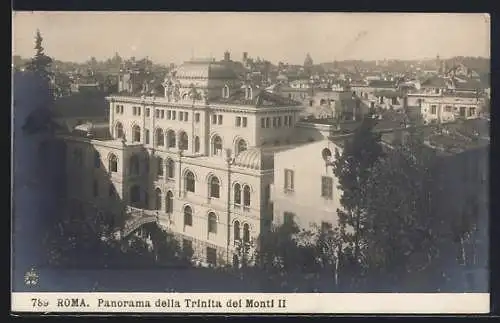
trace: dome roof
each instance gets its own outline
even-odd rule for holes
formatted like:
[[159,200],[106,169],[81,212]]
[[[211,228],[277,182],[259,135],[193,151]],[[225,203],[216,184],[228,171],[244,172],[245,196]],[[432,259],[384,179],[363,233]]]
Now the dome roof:
[[258,170],[269,169],[273,168],[273,156],[269,155],[263,154],[261,149],[257,148],[251,148],[253,149],[246,150],[238,154],[235,159],[234,163],[236,166]]
[[234,70],[229,66],[225,64],[209,61],[190,61],[184,63],[176,69],[175,75],[177,79],[222,79],[226,80],[231,79],[236,79],[237,76]]

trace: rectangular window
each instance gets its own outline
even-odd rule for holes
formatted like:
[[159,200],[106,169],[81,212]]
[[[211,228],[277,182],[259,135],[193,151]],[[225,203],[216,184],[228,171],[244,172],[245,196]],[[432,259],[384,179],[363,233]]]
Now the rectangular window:
[[120,112],[120,106],[118,105],[116,105],[116,109],[115,109],[117,114],[121,113]]
[[285,191],[293,191],[294,189],[294,174],[293,170],[287,169],[286,168],[284,172],[285,178],[284,187]]
[[180,111],[182,112],[179,112],[179,120],[182,121],[184,120],[184,112]]
[[292,225],[294,222],[295,214],[291,212],[284,212],[284,216],[283,217],[284,221],[284,225]]
[[277,127],[281,127],[281,122],[282,124],[281,117],[278,117],[277,120]]
[[160,115],[161,115],[160,118],[163,119],[165,118],[165,111],[163,110],[161,110]]
[[145,135],[144,133],[145,139],[145,144],[149,144],[150,142],[150,133],[149,129],[145,129]]
[[176,111],[172,111],[172,120],[176,120]]
[[289,116],[289,127],[292,127],[293,125],[293,116]]
[[241,125],[241,117],[236,117],[236,119],[235,123],[237,127],[240,127]]
[[261,128],[265,128],[266,123],[264,122],[266,121],[265,118],[261,118]]
[[135,105],[132,109],[133,111],[133,115],[136,115],[136,109]]
[[160,118],[160,110],[158,109],[157,108],[155,112],[156,118]]
[[216,115],[212,115],[212,124],[217,124],[217,116]]
[[436,105],[432,105],[431,108],[431,114],[435,115],[437,112],[437,107]]
[[141,114],[141,107],[137,107],[137,115],[140,116]]
[[242,123],[243,127],[247,127],[247,117],[243,117],[242,119]]
[[469,117],[475,116],[476,112],[475,110],[477,109],[473,108],[470,108],[469,111]]
[[277,119],[278,118],[274,117],[273,116],[272,123],[273,128],[276,127],[277,123]]
[[167,119],[170,120],[171,120],[172,115],[171,117],[171,111],[169,110],[167,110]]
[[450,106],[446,106],[445,108],[445,112],[452,112],[452,107]]
[[265,128],[269,128],[270,126],[270,117],[266,117],[265,126]]
[[288,125],[289,118],[290,117],[286,116],[284,118],[284,126],[287,127]]
[[218,124],[221,125],[222,125],[223,120],[223,116],[222,115],[218,115]]
[[145,115],[146,117],[150,117],[150,108],[146,108],[145,111]]
[[207,255],[207,263],[213,266],[216,266],[217,262],[217,251],[215,248],[207,247],[206,251]]
[[195,122],[198,122],[196,123],[200,122],[200,113],[195,113]]
[[186,121],[186,122],[190,120],[188,120],[189,118],[189,114],[190,113],[186,112],[184,114],[184,121]]
[[322,176],[321,183],[321,193],[322,197],[329,199],[332,199],[333,197],[333,178],[325,176]]

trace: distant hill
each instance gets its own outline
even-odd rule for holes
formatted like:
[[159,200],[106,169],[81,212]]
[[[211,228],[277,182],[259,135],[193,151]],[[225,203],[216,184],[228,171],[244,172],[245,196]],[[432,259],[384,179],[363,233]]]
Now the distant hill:
[[[482,57],[470,57],[459,56],[447,59],[444,59],[449,67],[455,63],[461,63],[481,74],[486,74],[490,72],[490,59]],[[377,67],[377,63],[377,61],[371,60],[372,61],[354,60],[342,60],[344,61],[327,62],[319,64],[326,70],[332,70],[338,68],[352,67],[355,66],[359,69],[372,69]],[[384,62],[379,61],[380,65],[378,67],[379,68],[390,70],[394,69],[399,70],[404,67],[412,65],[420,65],[426,67],[432,67],[435,63],[435,57],[434,59],[412,60],[388,60]]]

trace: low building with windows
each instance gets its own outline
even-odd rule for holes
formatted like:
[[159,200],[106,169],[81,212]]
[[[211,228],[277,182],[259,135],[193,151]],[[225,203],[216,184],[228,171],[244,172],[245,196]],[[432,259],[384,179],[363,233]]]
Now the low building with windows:
[[445,95],[438,97],[431,97],[427,98],[421,102],[421,110],[422,118],[425,123],[441,123],[452,122],[458,119],[477,119],[484,102],[474,94],[463,94],[455,93],[455,94]]
[[107,98],[109,105],[109,122],[104,130],[97,125],[87,125],[70,134],[61,135],[67,145],[69,193],[73,212],[93,217],[97,214],[112,221],[122,237],[137,231],[143,223],[155,221],[178,237],[184,252],[189,253],[196,262],[215,266],[240,263],[242,255],[237,252],[239,244],[247,244],[250,253],[257,244],[260,232],[270,223],[271,212],[269,198],[274,172],[274,150],[289,143],[302,107],[297,102],[265,91],[240,81],[228,65],[212,61],[190,61],[180,66],[164,82],[164,96],[111,96]]

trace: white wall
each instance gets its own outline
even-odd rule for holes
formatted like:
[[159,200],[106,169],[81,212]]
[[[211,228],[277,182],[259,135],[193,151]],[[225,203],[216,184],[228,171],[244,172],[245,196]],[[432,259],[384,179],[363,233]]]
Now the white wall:
[[[332,161],[335,154],[335,150],[336,146],[330,141],[325,140],[308,144],[292,149],[277,153],[275,156],[275,165],[274,182],[272,190],[272,200],[274,204],[274,223],[280,225],[283,221],[283,212],[292,212],[296,214],[297,218],[297,223],[302,227],[309,227],[310,223],[319,223],[323,221],[329,222],[336,226],[337,222],[337,210],[340,206],[339,200],[341,193],[337,188],[338,180],[334,177],[332,167],[330,166],[326,167],[325,162],[322,157],[322,150],[327,147],[332,153]],[[326,199],[321,196],[321,180],[322,176],[328,176],[333,178],[333,200]],[[290,169],[294,171],[294,191],[291,193],[286,193],[284,189],[284,175],[285,169]]]

